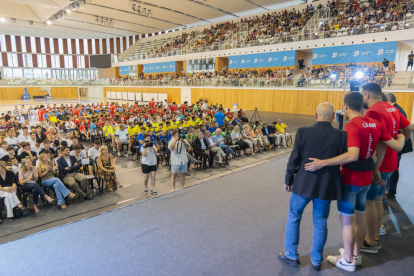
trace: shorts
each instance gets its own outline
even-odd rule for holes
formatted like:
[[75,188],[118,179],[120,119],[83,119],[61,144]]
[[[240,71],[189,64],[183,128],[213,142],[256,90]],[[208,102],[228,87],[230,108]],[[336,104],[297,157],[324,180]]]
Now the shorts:
[[171,171],[173,174],[177,174],[178,172],[182,173],[186,173],[187,171],[187,163],[179,165],[175,165],[171,164]]
[[120,140],[122,144],[128,143],[128,139],[118,139]]
[[406,66],[413,66],[413,61],[408,61],[408,65]]
[[141,166],[143,174],[147,174],[151,172],[156,172],[157,170],[157,165],[153,165],[149,166],[150,165],[141,164]]
[[364,213],[365,211],[366,195],[370,188],[371,184],[366,186],[357,186],[353,185],[343,184],[342,190],[343,192],[343,199],[337,202],[338,211],[340,215],[349,216],[353,216],[355,212],[360,213]]
[[[378,198],[382,198],[385,188],[386,184],[384,185],[378,185],[374,183],[372,183],[370,189],[367,194],[366,200],[369,201],[375,201],[377,197]],[[382,180],[383,179],[387,184],[387,181],[393,173],[393,172],[388,173],[380,172]]]

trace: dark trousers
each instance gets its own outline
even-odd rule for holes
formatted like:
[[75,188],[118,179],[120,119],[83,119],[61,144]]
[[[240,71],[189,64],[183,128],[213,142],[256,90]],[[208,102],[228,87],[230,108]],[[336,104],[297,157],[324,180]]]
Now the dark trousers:
[[203,165],[204,166],[206,166],[207,162],[207,160],[210,160],[210,156],[207,153],[203,152],[198,152],[195,154],[197,159],[200,155],[202,157]]
[[272,136],[271,138],[271,136],[267,136],[268,139],[271,145],[275,145],[276,141],[276,137]]
[[23,185],[22,184],[21,188],[23,192],[32,192],[33,196],[33,204],[37,205],[38,203],[38,199],[39,193],[42,198],[46,196],[46,194],[42,188],[36,183],[27,183]]
[[245,146],[245,143],[243,141],[239,140],[238,140],[234,143],[237,145],[238,145],[240,150],[246,150],[244,149],[249,146],[246,144]]
[[388,180],[387,183],[387,192],[391,194],[396,194],[397,186],[399,179],[399,167],[402,154],[399,151],[398,156],[398,169],[395,171],[394,172]]

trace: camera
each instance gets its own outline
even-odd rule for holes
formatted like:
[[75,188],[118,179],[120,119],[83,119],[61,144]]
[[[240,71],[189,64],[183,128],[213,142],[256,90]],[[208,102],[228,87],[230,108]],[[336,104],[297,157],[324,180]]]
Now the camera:
[[149,142],[145,142],[144,146],[143,144],[144,148],[150,148],[154,146],[153,142],[151,141]]
[[180,133],[179,138],[181,139],[185,139],[185,134],[184,133]]

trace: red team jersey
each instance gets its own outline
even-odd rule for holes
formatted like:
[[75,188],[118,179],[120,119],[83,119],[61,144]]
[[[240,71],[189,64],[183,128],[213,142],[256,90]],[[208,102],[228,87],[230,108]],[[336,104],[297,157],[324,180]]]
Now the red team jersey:
[[[377,121],[364,116],[362,117],[356,117],[346,124],[345,129],[347,133],[347,148],[356,147],[360,149],[358,159],[366,159],[371,158],[379,141],[388,141],[392,138],[387,132],[384,126]],[[341,170],[342,180],[344,184],[359,186],[366,186],[372,184],[372,176],[371,171],[364,171],[366,172],[350,170],[342,165]]]
[[[374,119],[380,122],[385,128],[387,132],[391,137],[396,138],[399,129],[403,129],[409,126],[410,122],[399,112],[399,110],[392,105],[388,103],[383,102],[379,102],[371,106],[367,112],[366,116]],[[380,168],[380,172],[385,172],[387,173],[396,171],[398,168],[398,159],[397,152],[388,147],[387,147],[383,162],[382,163]]]
[[38,109],[38,115],[39,121],[45,121],[44,114],[45,116],[45,110],[40,109],[39,111]]

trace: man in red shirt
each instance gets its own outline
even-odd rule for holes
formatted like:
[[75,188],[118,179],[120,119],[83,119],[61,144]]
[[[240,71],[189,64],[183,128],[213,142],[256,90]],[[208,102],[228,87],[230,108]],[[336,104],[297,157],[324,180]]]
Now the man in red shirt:
[[154,110],[155,108],[155,102],[153,97],[152,99],[149,103],[149,106],[153,108]]
[[187,103],[189,102],[185,101],[183,105],[181,107],[182,113],[184,114],[187,108]]
[[176,107],[175,102],[173,102],[170,108],[171,113],[175,112],[176,110],[177,112],[177,105]]
[[[362,252],[377,253],[379,248],[381,248],[380,239],[380,232],[383,214],[383,208],[382,199],[385,187],[385,184],[394,171],[398,170],[398,159],[397,152],[389,147],[386,147],[383,143],[379,143],[377,149],[377,158],[375,169],[373,172],[373,182],[367,194],[367,199],[365,219],[367,226],[367,233]],[[389,135],[393,137],[397,137],[400,128],[407,141],[411,135],[413,128],[408,120],[393,106],[388,103],[382,101],[382,94],[381,87],[376,83],[368,83],[362,86],[362,93],[364,100],[364,107],[369,108],[366,114],[366,116],[379,121],[386,129]]]
[[112,104],[110,107],[110,114],[113,118],[115,114],[115,107],[116,109],[115,104]]
[[80,113],[78,109],[76,108],[79,106],[76,106],[72,111],[72,115],[76,115],[78,118],[80,115]]
[[45,109],[44,105],[41,105],[39,110],[38,111],[38,117],[40,124],[41,122],[42,127],[46,127],[47,125],[47,123],[45,119]]
[[[367,193],[371,187],[372,177],[371,171],[360,171],[352,170],[343,165],[361,159],[368,159],[372,157],[379,141],[383,141],[389,146],[396,150],[401,150],[404,145],[405,137],[399,134],[397,141],[392,138],[387,132],[384,126],[377,121],[362,115],[363,98],[362,94],[358,92],[347,93],[344,99],[344,105],[343,110],[346,116],[350,121],[346,124],[345,129],[347,133],[347,152],[331,159],[321,160],[309,158],[314,161],[305,165],[305,169],[309,171],[314,171],[322,168],[326,166],[332,166],[342,164],[341,169],[341,173],[343,184],[343,196],[342,200],[338,201],[338,209],[343,230],[343,238],[344,248],[339,250],[340,256],[328,256],[327,261],[337,267],[349,271],[355,271],[357,265],[361,265],[362,259],[360,252],[363,245],[366,232],[364,217]],[[353,217],[355,220],[355,233],[354,228]]]

